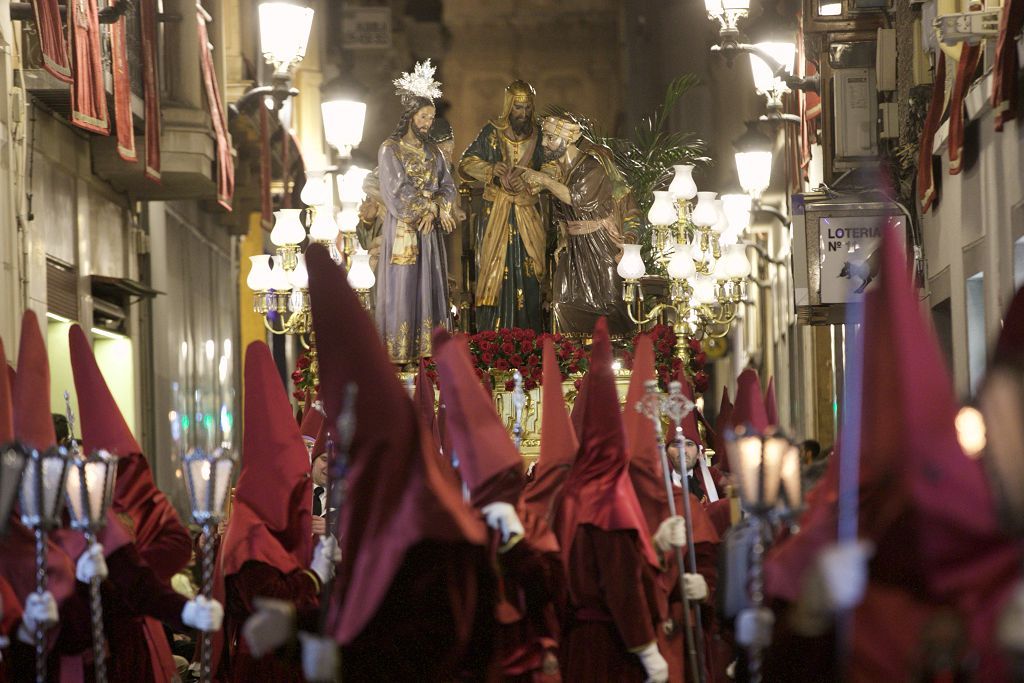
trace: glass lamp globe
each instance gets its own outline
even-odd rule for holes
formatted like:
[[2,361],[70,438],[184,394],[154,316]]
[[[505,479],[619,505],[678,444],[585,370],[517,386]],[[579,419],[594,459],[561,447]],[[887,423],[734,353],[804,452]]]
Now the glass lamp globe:
[[[784,81],[774,75],[771,67],[757,55],[752,53],[750,57],[751,69],[756,91],[760,94],[779,93],[790,91]],[[794,43],[788,42],[761,42],[755,46],[777,61],[782,64],[788,74],[793,74],[796,52],[796,47]]]
[[359,224],[359,210],[353,205],[348,205],[343,207],[337,216],[337,222],[342,233],[351,234],[357,232],[357,228]]
[[691,280],[696,277],[696,271],[694,262],[689,251],[685,245],[681,244],[676,244],[672,256],[667,265],[667,269],[670,277],[676,280]]
[[727,279],[744,279],[751,274],[751,265],[746,255],[746,245],[738,244],[728,246],[724,249],[723,258],[718,262],[722,264]]
[[697,187],[692,177],[694,165],[673,165],[675,175],[667,191],[677,200],[681,199],[689,201],[697,194]]
[[727,218],[730,233],[738,235],[743,233],[749,227],[750,221],[750,214],[752,202],[750,195],[738,193],[729,193],[721,196],[723,210]]
[[288,273],[289,283],[293,289],[308,289],[308,283],[309,277],[304,254],[298,254],[295,268]]
[[646,268],[640,253],[641,248],[639,244],[623,244],[624,253],[617,266],[617,273],[625,280],[638,280],[646,275]]
[[321,206],[328,203],[330,199],[328,180],[322,173],[313,172],[309,172],[299,198],[307,207],[314,207]]
[[306,51],[314,14],[313,9],[288,2],[262,2],[258,8],[261,49],[264,58],[278,69],[285,69],[302,60]]
[[358,204],[362,202],[365,197],[363,189],[363,184],[370,171],[367,169],[354,165],[345,173],[338,176],[337,181],[339,196],[339,200],[342,204],[351,203]]
[[291,290],[291,283],[288,274],[284,269],[279,262],[275,262],[270,272],[270,276],[268,282],[268,288],[279,293],[285,293]]
[[716,302],[715,289],[715,282],[710,276],[698,275],[693,280],[693,292],[692,299],[696,304],[703,305],[709,305]]
[[251,268],[246,280],[247,287],[256,292],[268,290],[270,288],[271,274],[270,256],[265,254],[258,254],[260,255],[250,256]]
[[709,226],[712,232],[719,235],[728,229],[728,223],[727,218],[724,212],[722,200],[718,199],[714,199],[712,204],[716,212],[716,221]]
[[357,147],[362,139],[366,113],[366,103],[349,99],[337,99],[321,103],[321,111],[325,136],[328,143],[337,150],[341,156],[346,157],[350,156],[352,148]]
[[698,201],[692,212],[691,219],[694,224],[699,227],[710,227],[718,221],[718,213],[714,201],[718,194],[714,192],[697,192]]
[[329,206],[323,206],[316,211],[313,221],[310,227],[310,239],[319,242],[333,243],[337,237],[339,230],[338,226],[333,217],[333,212]]
[[358,249],[352,256],[351,266],[348,272],[347,279],[350,286],[357,291],[365,291],[371,289],[375,283],[375,276],[369,264],[369,254],[366,250]]
[[658,226],[665,226],[674,224],[677,219],[677,213],[672,198],[671,191],[653,191],[654,200],[648,214],[648,220],[651,225]]
[[291,246],[300,244],[306,237],[305,230],[300,220],[301,209],[282,209],[274,212],[275,218],[275,224],[270,236],[272,243],[277,246]]

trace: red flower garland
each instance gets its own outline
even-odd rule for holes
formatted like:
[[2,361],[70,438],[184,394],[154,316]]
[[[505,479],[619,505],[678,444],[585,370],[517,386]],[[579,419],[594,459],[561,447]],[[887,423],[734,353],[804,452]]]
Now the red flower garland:
[[[524,390],[531,390],[540,386],[543,374],[542,353],[545,338],[552,338],[563,381],[572,375],[584,374],[589,369],[589,351],[576,341],[559,334],[538,334],[531,329],[515,328],[505,328],[495,331],[485,331],[466,337],[478,378],[482,381],[489,377],[490,371],[507,372],[518,369],[522,375]],[[676,336],[670,326],[657,325],[648,332],[654,342],[656,370],[660,385],[664,390],[677,374],[682,361],[675,354]],[[705,371],[706,357],[698,340],[690,340],[691,353],[690,370],[695,392],[699,395],[708,389],[709,377]],[[636,337],[626,344],[623,354],[624,366],[631,369]],[[431,359],[424,359],[425,370],[434,382],[438,382],[436,367]],[[514,390],[514,382],[509,377],[504,384],[505,391]]]

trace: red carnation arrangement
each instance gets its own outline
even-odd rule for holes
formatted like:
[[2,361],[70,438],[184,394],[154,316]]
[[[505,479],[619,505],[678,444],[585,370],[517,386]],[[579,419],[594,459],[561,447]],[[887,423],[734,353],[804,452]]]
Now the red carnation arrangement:
[[312,359],[304,352],[297,358],[295,370],[290,374],[294,387],[293,396],[301,405],[308,398],[316,395],[319,390],[319,386],[316,382],[312,369]]

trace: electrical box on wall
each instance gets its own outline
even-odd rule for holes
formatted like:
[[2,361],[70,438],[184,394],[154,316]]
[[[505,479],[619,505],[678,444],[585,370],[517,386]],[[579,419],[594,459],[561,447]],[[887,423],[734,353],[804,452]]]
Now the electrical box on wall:
[[888,202],[862,201],[857,197],[833,199],[820,194],[792,196],[793,220],[793,280],[796,311],[800,323],[812,325],[842,324],[846,321],[846,305],[862,303],[865,292],[876,285],[878,279],[879,261],[877,251],[884,231],[895,231],[907,245],[908,229],[907,218],[896,204]]
[[854,168],[878,156],[877,118],[878,102],[874,68],[845,68],[835,70],[833,80],[835,139],[833,169],[840,170]]
[[895,91],[897,87],[896,68],[896,29],[878,29],[876,47],[876,72],[877,90],[881,92]]

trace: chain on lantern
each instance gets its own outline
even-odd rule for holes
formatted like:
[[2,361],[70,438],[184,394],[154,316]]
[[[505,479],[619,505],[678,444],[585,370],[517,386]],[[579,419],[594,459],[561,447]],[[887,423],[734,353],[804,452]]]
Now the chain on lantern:
[[715,192],[698,192],[692,177],[693,165],[676,165],[674,177],[667,191],[654,191],[654,200],[648,214],[651,231],[652,258],[669,276],[669,301],[658,304],[645,313],[640,281],[646,274],[646,267],[641,256],[641,245],[624,245],[625,252],[617,271],[624,281],[624,297],[631,320],[640,326],[650,323],[665,311],[673,311],[677,355],[685,361],[689,360],[689,339],[723,338],[728,332],[747,296],[746,281],[751,271],[745,246],[738,240],[749,225],[751,199],[749,195],[725,195],[720,200]]

